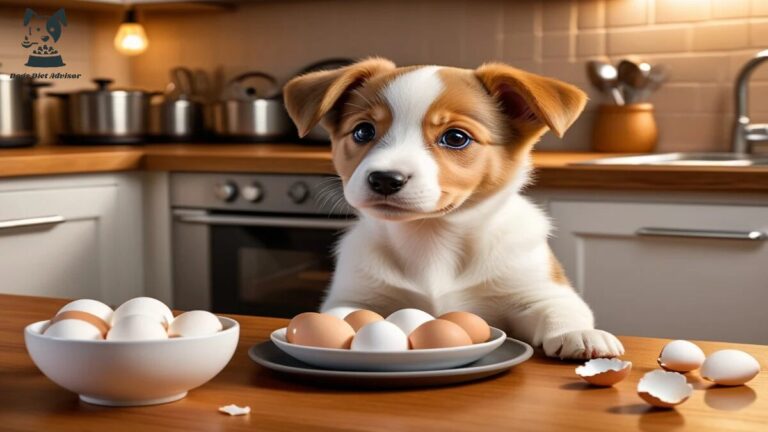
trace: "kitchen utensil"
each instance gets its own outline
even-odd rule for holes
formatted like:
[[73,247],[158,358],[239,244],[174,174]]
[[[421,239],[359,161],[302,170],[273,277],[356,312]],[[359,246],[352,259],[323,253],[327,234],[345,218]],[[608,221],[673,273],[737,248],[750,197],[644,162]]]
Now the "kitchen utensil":
[[648,75],[646,85],[639,91],[637,99],[640,102],[645,101],[649,98],[650,94],[659,88],[667,79],[667,71],[665,67],[661,65],[657,65],[652,67]]
[[236,141],[259,141],[284,139],[294,134],[294,127],[284,107],[278,84],[274,77],[262,72],[250,72],[241,75],[231,80],[225,89],[223,99],[213,105],[213,122],[214,131],[220,138]]
[[[316,62],[305,67],[295,75],[298,76],[303,75],[307,73],[324,70],[332,70],[351,65],[356,61],[348,58],[331,58]],[[322,126],[318,124],[309,131],[309,133],[301,138],[306,141],[323,142],[330,142],[330,137],[328,133]]]
[[601,152],[647,153],[653,151],[656,145],[658,137],[658,131],[653,112],[653,105],[649,103],[638,103],[624,106],[600,105],[593,130],[593,150]]
[[648,63],[642,62],[638,63],[624,59],[619,62],[617,69],[618,81],[622,84],[622,88],[624,99],[627,104],[635,103],[639,101],[639,92],[648,85],[648,77],[652,68]]
[[249,357],[255,362],[268,369],[315,383],[328,385],[377,388],[397,388],[448,385],[481,379],[501,373],[529,359],[534,351],[528,344],[508,337],[498,348],[474,362],[463,366],[425,371],[385,372],[368,372],[329,370],[313,366],[299,361],[282,351],[271,341],[261,343],[250,348]]
[[153,139],[157,141],[196,141],[205,135],[204,103],[201,97],[195,94],[195,89],[193,73],[189,69],[178,67],[171,70],[171,81],[165,94],[161,96],[154,96],[151,102],[149,132]]
[[79,394],[81,400],[92,404],[112,406],[128,406],[151,405],[171,402],[185,397],[188,391],[206,383],[220,372],[231,359],[237,346],[239,335],[239,324],[230,318],[220,317],[224,330],[208,336],[141,341],[72,340],[47,337],[40,333],[49,321],[40,321],[27,326],[24,332],[27,351],[35,364],[47,377],[62,387]]
[[624,105],[624,98],[619,88],[618,75],[616,68],[612,65],[599,61],[589,61],[587,64],[587,70],[588,76],[592,84],[600,91],[609,95],[616,105]]
[[149,127],[150,98],[157,93],[139,90],[109,89],[112,79],[93,79],[98,88],[69,93],[48,93],[59,99],[58,114],[58,132],[63,144],[135,144],[145,140]]
[[34,102],[37,97],[36,89],[50,84],[37,82],[32,79],[24,77],[13,77],[9,74],[0,73],[0,148],[29,146],[34,145],[37,139],[36,135],[35,122]]
[[409,371],[442,369],[460,366],[475,361],[491,352],[500,346],[506,338],[506,334],[499,329],[491,328],[491,338],[488,342],[457,347],[398,351],[356,351],[341,349],[322,348],[288,343],[285,338],[286,328],[275,330],[271,335],[271,340],[281,350],[303,362],[326,369],[364,371]]

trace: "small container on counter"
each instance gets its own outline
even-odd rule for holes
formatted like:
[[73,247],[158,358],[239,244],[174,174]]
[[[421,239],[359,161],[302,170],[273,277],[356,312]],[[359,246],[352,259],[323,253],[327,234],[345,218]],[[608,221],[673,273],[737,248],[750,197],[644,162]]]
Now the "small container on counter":
[[654,115],[653,105],[649,103],[639,103],[627,105],[603,105],[599,107],[593,130],[592,146],[594,151],[620,153],[646,153],[651,152],[655,149],[658,139],[658,130]]

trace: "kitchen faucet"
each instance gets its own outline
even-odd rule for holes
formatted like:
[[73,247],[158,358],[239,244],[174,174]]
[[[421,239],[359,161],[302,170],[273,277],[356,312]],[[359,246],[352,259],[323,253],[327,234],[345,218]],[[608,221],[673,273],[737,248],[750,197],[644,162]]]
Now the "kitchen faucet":
[[748,113],[748,90],[749,80],[754,70],[764,62],[768,60],[768,50],[763,50],[758,53],[742,67],[738,75],[735,88],[736,115],[734,122],[732,142],[732,152],[739,154],[747,154],[751,152],[751,142],[758,141],[768,141],[768,124],[750,124],[750,119]]

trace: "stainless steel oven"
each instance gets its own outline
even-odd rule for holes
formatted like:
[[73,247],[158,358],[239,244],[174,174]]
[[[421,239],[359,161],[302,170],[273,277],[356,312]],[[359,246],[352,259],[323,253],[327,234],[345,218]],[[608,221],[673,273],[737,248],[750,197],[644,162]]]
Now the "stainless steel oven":
[[177,173],[171,176],[171,202],[173,209],[173,246],[174,306],[181,309],[206,309],[216,312],[288,317],[307,310],[316,310],[329,283],[333,268],[333,249],[342,231],[355,221],[343,200],[338,179],[319,175],[240,175]]

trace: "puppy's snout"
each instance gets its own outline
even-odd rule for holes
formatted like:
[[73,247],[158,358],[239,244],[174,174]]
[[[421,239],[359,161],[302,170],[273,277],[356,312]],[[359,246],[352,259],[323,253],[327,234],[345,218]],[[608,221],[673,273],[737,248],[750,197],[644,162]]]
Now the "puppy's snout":
[[392,195],[401,190],[408,180],[408,177],[399,171],[373,171],[368,176],[368,182],[371,189],[375,192],[385,196]]

